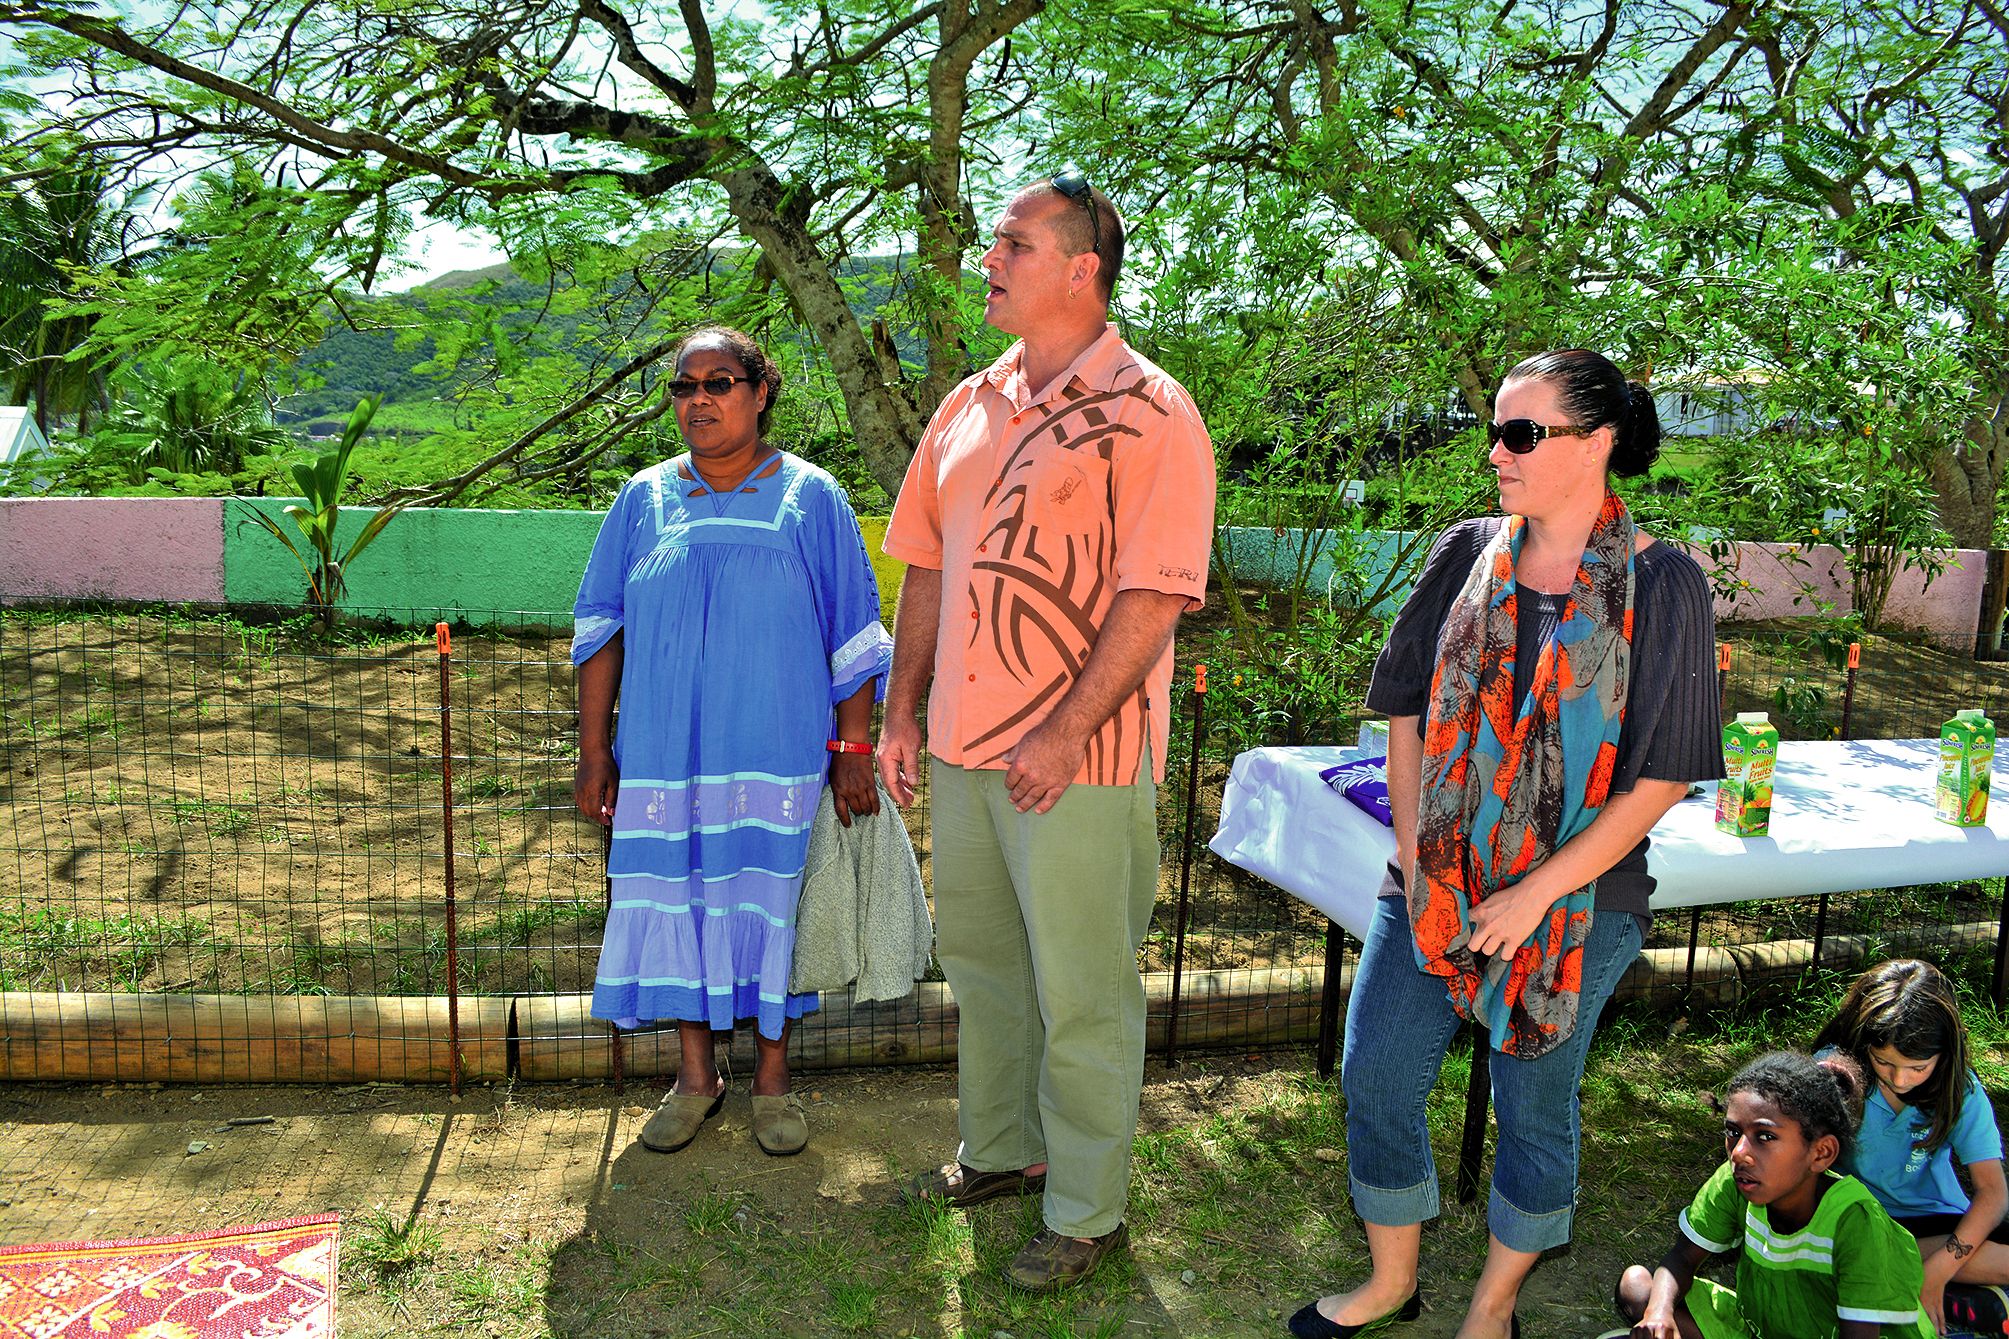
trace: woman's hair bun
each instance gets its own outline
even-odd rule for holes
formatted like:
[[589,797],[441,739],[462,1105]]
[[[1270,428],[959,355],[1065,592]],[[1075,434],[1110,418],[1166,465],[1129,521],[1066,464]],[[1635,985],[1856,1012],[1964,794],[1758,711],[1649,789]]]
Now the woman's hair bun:
[[1621,477],[1644,475],[1658,457],[1663,433],[1654,397],[1650,389],[1637,381],[1628,381],[1626,385],[1627,405],[1621,429],[1617,435],[1610,462],[1610,470]]

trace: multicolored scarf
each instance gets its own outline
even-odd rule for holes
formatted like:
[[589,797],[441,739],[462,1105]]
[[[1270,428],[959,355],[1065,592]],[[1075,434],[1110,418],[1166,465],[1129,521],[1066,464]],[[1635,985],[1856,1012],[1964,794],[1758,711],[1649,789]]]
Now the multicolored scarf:
[[1513,702],[1518,605],[1515,569],[1528,522],[1510,515],[1475,563],[1441,628],[1425,727],[1416,869],[1407,880],[1418,966],[1444,979],[1451,1001],[1462,1017],[1476,1014],[1488,1026],[1495,1049],[1532,1060],[1568,1038],[1576,1023],[1583,945],[1590,932],[1595,880],[1554,903],[1544,922],[1510,957],[1483,958],[1470,950],[1472,908],[1517,881],[1592,822],[1609,794],[1627,700],[1634,594],[1635,529],[1624,503],[1608,491],[1553,638],[1541,649],[1525,700]]

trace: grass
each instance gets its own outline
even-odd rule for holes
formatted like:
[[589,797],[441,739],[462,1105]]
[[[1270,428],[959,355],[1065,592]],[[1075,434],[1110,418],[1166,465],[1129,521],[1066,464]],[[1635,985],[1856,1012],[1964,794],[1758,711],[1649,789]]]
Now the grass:
[[206,823],[210,831],[220,836],[237,836],[249,831],[257,820],[252,811],[231,806],[220,802],[203,800],[176,800],[171,803],[171,817],[175,826],[187,826],[199,823]]
[[576,938],[598,934],[605,926],[606,912],[603,904],[578,900],[529,903],[514,909],[498,913],[489,924],[472,927],[466,932],[468,942],[494,944],[506,947],[531,947],[540,942],[562,942],[558,934],[538,935],[542,928],[569,933]]
[[114,917],[95,917],[48,907],[0,908],[0,989],[33,989],[65,986],[72,980],[108,973],[124,990],[137,990],[159,967],[172,949],[217,949],[222,947],[205,920],[179,916],[136,916],[126,912]]
[[[1346,1193],[1344,1102],[1336,1081],[1317,1078],[1305,1052],[1283,1052],[1269,1068],[1211,1056],[1190,1059],[1170,1084],[1152,1063],[1158,1095],[1134,1144],[1130,1222],[1134,1246],[1079,1289],[1053,1297],[1026,1296],[1003,1285],[997,1273],[1041,1223],[1036,1202],[1004,1200],[965,1213],[862,1191],[781,1202],[762,1183],[693,1165],[684,1188],[611,1183],[625,1213],[603,1216],[558,1242],[503,1244],[480,1224],[459,1225],[432,1249],[425,1269],[399,1274],[386,1221],[365,1223],[362,1263],[345,1298],[345,1333],[540,1336],[788,1334],[902,1336],[1270,1336],[1302,1301],[1362,1276],[1365,1246]],[[1606,1018],[1594,1045],[1583,1091],[1584,1140],[1575,1243],[1541,1264],[1524,1292],[1523,1321],[1531,1334],[1588,1336],[1610,1328],[1608,1290],[1624,1263],[1656,1259],[1674,1235],[1677,1214],[1722,1154],[1708,1095],[1760,1051],[1807,1040],[1839,1000],[1849,977],[1820,972],[1733,1011],[1687,1016],[1627,1005]],[[1457,1205],[1449,1191],[1470,1054],[1454,1044],[1428,1108],[1447,1204],[1423,1235],[1427,1310],[1416,1339],[1449,1336],[1485,1253],[1484,1203]],[[1978,996],[1988,968],[1976,954],[1962,974],[1968,1024],[1984,1081],[1997,1094],[2009,1089],[2009,1023]],[[899,1105],[899,1078],[874,1081]],[[816,1147],[835,1166],[847,1150]],[[1184,1091],[1183,1106],[1164,1097],[1166,1087]],[[913,1170],[887,1165],[885,1181]]]

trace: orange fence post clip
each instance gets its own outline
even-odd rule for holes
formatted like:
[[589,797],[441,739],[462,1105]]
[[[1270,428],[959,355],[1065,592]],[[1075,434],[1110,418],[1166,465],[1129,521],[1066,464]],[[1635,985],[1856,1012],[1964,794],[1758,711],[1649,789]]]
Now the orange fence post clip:
[[1717,669],[1721,672],[1727,672],[1731,664],[1731,646],[1727,643],[1719,643]]
[[[1840,726],[1837,731],[1838,738],[1852,739],[1852,714],[1853,700],[1860,664],[1860,643],[1851,642],[1848,649]],[[1817,934],[1816,943],[1818,949],[1819,938]]]
[[443,621],[436,624],[436,643],[438,654],[443,657],[451,656],[451,642],[449,624]]
[[1204,695],[1207,691],[1207,674],[1208,670],[1206,664],[1198,664],[1195,669],[1194,693]]

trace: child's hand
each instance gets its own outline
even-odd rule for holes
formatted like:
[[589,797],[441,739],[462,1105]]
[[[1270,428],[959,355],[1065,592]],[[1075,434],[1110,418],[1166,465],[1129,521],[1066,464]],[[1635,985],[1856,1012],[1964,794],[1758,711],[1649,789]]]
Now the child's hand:
[[1632,1330],[1633,1339],[1681,1339],[1681,1332],[1671,1309],[1665,1310],[1649,1306],[1645,1314]]
[[1931,1322],[1936,1333],[1943,1335],[1947,1333],[1947,1325],[1944,1314],[1944,1281],[1937,1280],[1928,1273],[1922,1287],[1920,1301],[1922,1310]]

